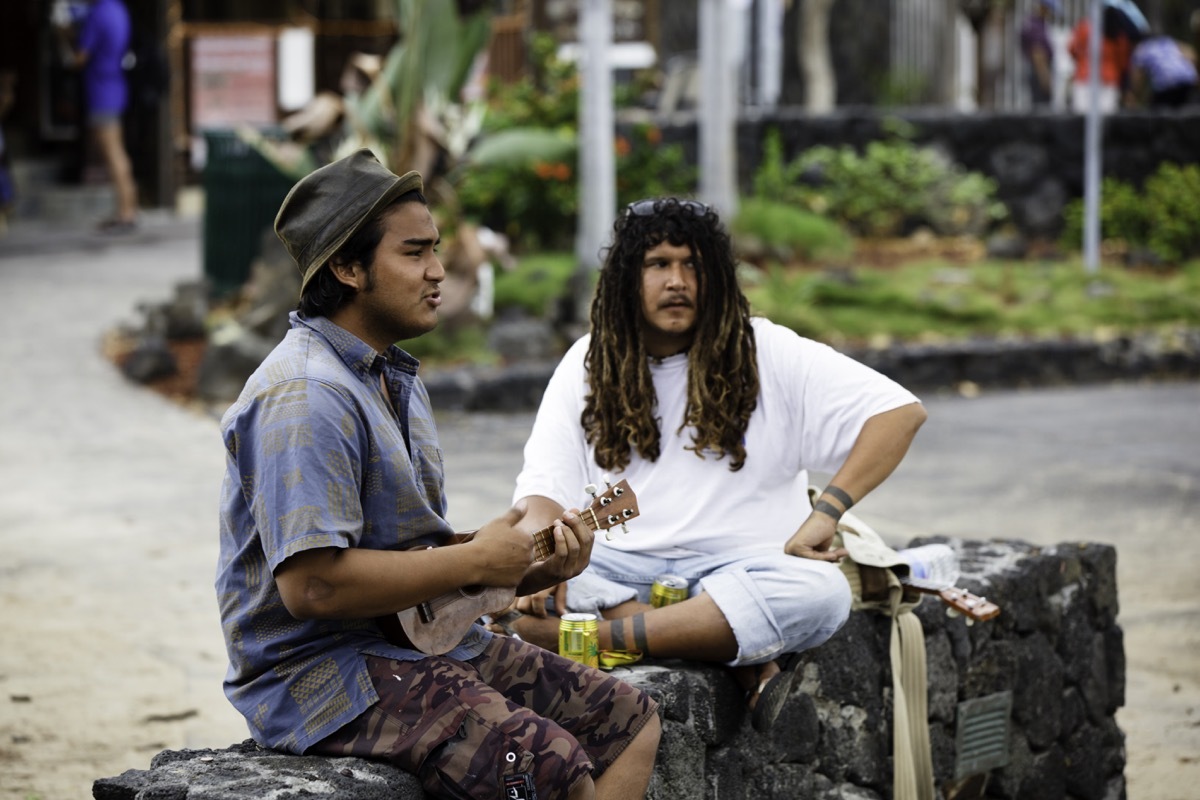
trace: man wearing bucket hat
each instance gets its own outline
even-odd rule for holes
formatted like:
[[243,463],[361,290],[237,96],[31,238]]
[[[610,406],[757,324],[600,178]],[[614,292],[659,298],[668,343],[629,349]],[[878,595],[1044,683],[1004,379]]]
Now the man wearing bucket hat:
[[[640,515],[627,534],[597,541],[588,568],[553,597],[554,611],[600,613],[599,648],[640,653],[644,656],[694,659],[731,665],[746,691],[754,728],[765,732],[773,723],[796,675],[789,655],[822,644],[845,623],[851,606],[850,587],[835,563],[845,551],[830,549],[839,517],[893,472],[926,416],[916,397],[875,371],[766,319],[752,317],[740,287],[730,238],[713,209],[696,201],[668,198],[633,202],[618,218],[591,309],[591,330],[562,359],[544,394],[513,495],[530,506],[522,525],[536,525],[580,500],[578,486],[625,478],[639,496]],[[529,641],[551,647],[554,626],[541,595],[516,599],[515,610],[525,616],[499,619]],[[652,584],[663,573],[686,580],[688,599],[657,607],[650,603]],[[813,506],[808,500],[809,469],[834,475]]]
[[446,521],[441,456],[428,395],[417,375],[418,362],[394,343],[431,331],[437,323],[443,268],[435,252],[440,238],[415,171],[397,177],[365,149],[313,172],[295,185],[280,208],[274,227],[303,274],[300,302],[286,337],[263,362],[221,421],[227,466],[220,506],[221,549],[216,585],[230,663],[224,690],[262,746],[298,753],[383,758],[417,775],[431,797],[621,798],[645,795],[661,731],[654,700],[597,670],[472,624],[439,655],[422,652],[398,630],[397,613],[468,587],[495,586],[529,592],[574,575],[585,566],[593,535],[573,509],[553,521],[553,553],[535,565],[531,536],[515,527],[524,510],[514,507],[460,544]]

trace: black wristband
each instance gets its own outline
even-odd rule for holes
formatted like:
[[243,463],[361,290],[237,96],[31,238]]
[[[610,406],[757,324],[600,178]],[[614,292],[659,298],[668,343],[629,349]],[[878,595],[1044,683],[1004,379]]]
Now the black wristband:
[[830,503],[819,499],[813,506],[814,511],[823,513],[831,517],[836,521],[840,520],[843,512]]
[[823,494],[828,494],[841,503],[845,511],[848,510],[854,505],[854,501],[849,494],[840,488],[831,484],[825,488]]

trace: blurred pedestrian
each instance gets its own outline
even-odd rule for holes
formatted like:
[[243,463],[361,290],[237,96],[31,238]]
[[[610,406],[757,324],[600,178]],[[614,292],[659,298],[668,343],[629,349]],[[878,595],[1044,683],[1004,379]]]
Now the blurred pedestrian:
[[1188,102],[1199,78],[1196,65],[1185,53],[1179,42],[1168,36],[1159,35],[1146,38],[1134,49],[1131,60],[1130,90],[1127,105],[1148,106],[1152,108],[1177,108]]
[[1039,0],[1021,25],[1020,36],[1021,49],[1028,67],[1027,79],[1034,108],[1049,106],[1053,98],[1053,46],[1049,34],[1049,21],[1061,12],[1060,0]]
[[15,200],[15,189],[10,170],[10,159],[4,134],[3,122],[15,102],[15,89],[18,75],[12,69],[0,70],[0,235],[7,229],[7,221]]
[[129,51],[131,28],[130,17],[122,0],[88,0],[89,8],[79,27],[77,36],[72,40],[70,27],[59,25],[58,30],[68,57],[68,66],[82,70],[88,124],[114,187],[116,206],[114,215],[100,223],[100,230],[117,233],[135,230],[137,218],[137,193],[130,160],[124,145],[122,125],[122,115],[128,105],[128,89],[123,62]]
[[[1113,113],[1119,109],[1134,44],[1126,27],[1124,14],[1113,6],[1106,5],[1102,11],[1102,21],[1099,75],[1099,108],[1102,113]],[[1090,78],[1091,73],[1090,56],[1091,21],[1086,15],[1075,26],[1068,49],[1075,66],[1072,84],[1072,110],[1081,114],[1089,108]]]

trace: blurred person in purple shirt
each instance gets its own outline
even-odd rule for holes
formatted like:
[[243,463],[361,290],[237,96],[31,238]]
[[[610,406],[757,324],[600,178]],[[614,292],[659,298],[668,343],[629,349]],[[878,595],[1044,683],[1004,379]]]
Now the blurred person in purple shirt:
[[129,50],[131,26],[128,12],[122,0],[88,0],[89,8],[80,25],[74,43],[70,41],[67,28],[58,28],[69,53],[68,64],[82,71],[89,126],[114,186],[116,205],[114,216],[100,223],[101,229],[112,232],[127,232],[135,229],[137,216],[137,193],[130,160],[124,146],[122,127],[122,115],[128,103],[128,91],[123,62]]
[[1188,102],[1198,83],[1198,71],[1196,65],[1187,55],[1180,43],[1168,36],[1153,36],[1142,41],[1133,51],[1131,65],[1130,105],[1147,105],[1152,108],[1176,108]]
[[1037,107],[1050,105],[1053,97],[1053,46],[1050,39],[1048,27],[1050,19],[1060,11],[1059,0],[1039,0],[1023,23],[1020,30],[1020,39],[1021,49],[1029,67],[1028,81],[1033,105]]

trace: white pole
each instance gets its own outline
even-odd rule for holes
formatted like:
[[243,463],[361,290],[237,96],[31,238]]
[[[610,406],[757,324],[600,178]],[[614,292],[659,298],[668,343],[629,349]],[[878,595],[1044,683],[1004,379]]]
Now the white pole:
[[772,109],[777,105],[781,92],[782,69],[784,8],[782,0],[758,0],[757,10],[758,68],[757,103],[762,109]]
[[733,61],[728,44],[728,32],[734,28],[731,0],[701,0],[699,19],[699,49],[700,71],[703,89],[700,93],[698,123],[700,174],[700,197],[728,220],[736,211],[737,202],[736,181],[736,126],[738,114],[735,95],[736,65]]
[[582,271],[597,269],[601,264],[599,252],[606,242],[616,211],[614,138],[613,85],[609,56],[612,40],[612,21],[611,0],[582,0],[578,34],[582,49],[578,150],[579,198],[579,217],[576,241],[576,255]]
[[1099,214],[1101,170],[1100,163],[1101,136],[1099,99],[1100,87],[1100,57],[1102,17],[1102,0],[1091,0],[1089,50],[1089,83],[1087,115],[1085,126],[1084,219],[1084,264],[1087,272],[1094,275],[1098,271],[1099,259],[1100,225]]

